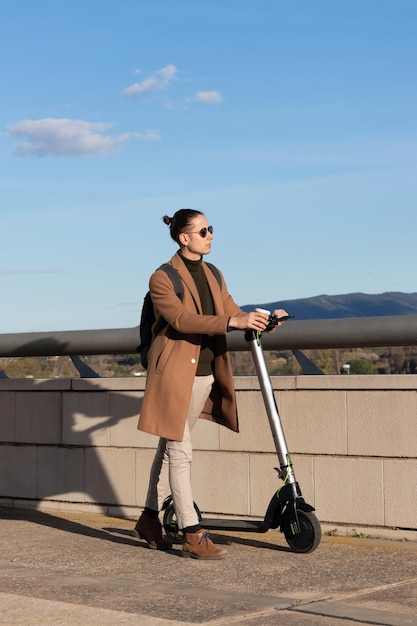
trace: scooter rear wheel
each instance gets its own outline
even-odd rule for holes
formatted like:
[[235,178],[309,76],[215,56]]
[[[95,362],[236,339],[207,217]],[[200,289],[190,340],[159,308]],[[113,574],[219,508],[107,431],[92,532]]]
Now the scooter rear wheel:
[[297,509],[297,511],[301,532],[297,534],[294,534],[289,524],[285,524],[282,528],[285,538],[288,544],[293,551],[299,553],[307,553],[312,552],[319,546],[321,539],[321,527],[319,522],[314,513]]
[[[174,544],[183,544],[185,541],[185,536],[183,532],[179,529],[174,506],[172,502],[164,509],[163,521],[163,525],[165,532],[167,538]],[[201,514],[196,504],[194,502],[194,507],[198,515],[198,519],[201,520]]]

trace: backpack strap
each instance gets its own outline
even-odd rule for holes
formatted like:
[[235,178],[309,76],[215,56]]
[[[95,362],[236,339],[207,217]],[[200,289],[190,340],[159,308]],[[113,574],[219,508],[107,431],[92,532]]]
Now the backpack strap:
[[178,273],[176,269],[171,265],[167,263],[163,263],[158,269],[165,271],[170,278],[173,284],[175,292],[178,298],[182,301],[183,293],[183,287],[182,282]]
[[205,262],[205,263],[210,269],[214,275],[219,285],[220,289],[222,288],[222,281],[220,273],[217,267],[211,263],[206,261]]

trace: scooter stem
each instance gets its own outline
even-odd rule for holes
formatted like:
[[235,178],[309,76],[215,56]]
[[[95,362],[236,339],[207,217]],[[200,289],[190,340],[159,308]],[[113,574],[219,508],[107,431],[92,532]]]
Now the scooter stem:
[[249,342],[266,410],[280,466],[278,472],[281,479],[286,484],[295,484],[296,482],[279,414],[272,386],[266,365],[264,354],[260,339],[260,335],[257,331],[251,330],[247,330],[245,334],[245,339]]

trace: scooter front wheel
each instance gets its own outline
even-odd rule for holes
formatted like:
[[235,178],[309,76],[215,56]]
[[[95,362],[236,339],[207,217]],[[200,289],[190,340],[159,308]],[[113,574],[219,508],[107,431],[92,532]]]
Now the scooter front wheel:
[[[165,532],[167,538],[174,544],[183,544],[185,541],[185,536],[183,532],[179,529],[174,506],[172,500],[171,503],[165,508],[163,518],[163,525]],[[194,502],[194,507],[197,513],[199,521],[201,518],[201,514],[196,504]]]
[[283,524],[282,529],[286,540],[291,549],[295,552],[300,553],[307,553],[312,552],[319,546],[321,539],[321,526],[315,514],[309,511],[304,511],[300,509],[297,509],[298,518],[300,527],[300,532],[295,535],[289,522]]

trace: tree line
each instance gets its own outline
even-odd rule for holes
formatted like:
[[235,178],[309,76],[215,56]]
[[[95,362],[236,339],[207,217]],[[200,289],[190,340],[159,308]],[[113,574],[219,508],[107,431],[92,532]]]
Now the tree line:
[[[397,347],[365,349],[361,348],[347,350],[339,349],[306,350],[302,353],[325,374],[342,374],[348,372],[352,374],[417,374],[417,347],[412,347]],[[69,357],[9,357],[0,359],[0,369],[8,378],[45,378],[78,377],[78,372]],[[147,375],[140,363],[140,354],[130,355],[98,355],[82,357],[89,367],[101,377],[126,377]],[[265,351],[265,357],[269,373],[273,375],[298,375],[303,373],[299,364],[292,351]],[[256,375],[250,351],[230,352],[233,371],[235,375]]]

